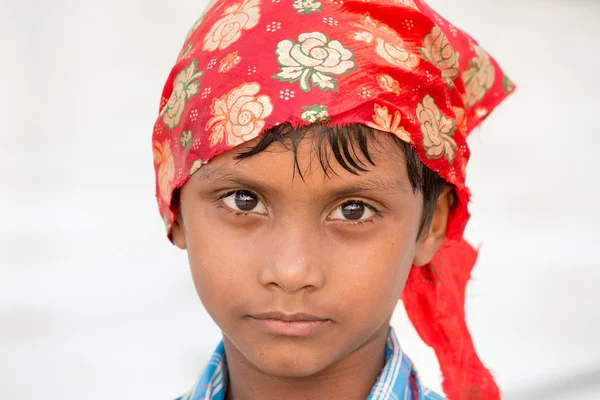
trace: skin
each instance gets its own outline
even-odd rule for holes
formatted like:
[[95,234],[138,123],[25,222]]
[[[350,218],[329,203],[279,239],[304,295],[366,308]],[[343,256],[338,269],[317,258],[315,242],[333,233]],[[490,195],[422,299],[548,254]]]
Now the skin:
[[[177,218],[172,231],[174,244],[187,251],[195,285],[202,303],[222,331],[230,377],[227,395],[228,400],[265,399],[298,399],[317,398],[362,400],[367,397],[384,365],[384,352],[389,322],[412,265],[421,266],[427,263],[444,241],[448,214],[453,202],[453,191],[447,186],[438,200],[430,229],[417,236],[422,213],[422,194],[411,189],[403,155],[389,134],[379,134],[378,140],[370,143],[370,152],[376,165],[358,177],[333,164],[335,174],[326,177],[311,148],[311,140],[305,137],[299,144],[298,158],[305,179],[294,178],[293,153],[278,144],[273,144],[265,151],[242,161],[233,160],[238,153],[253,146],[257,139],[214,158],[189,179],[180,192],[179,203],[175,205]],[[300,337],[277,335],[265,330],[252,316],[272,311],[309,314],[328,320],[311,335]],[[252,212],[241,212],[234,199],[243,195],[251,199]],[[341,211],[354,208],[358,210],[351,214],[352,221]]]

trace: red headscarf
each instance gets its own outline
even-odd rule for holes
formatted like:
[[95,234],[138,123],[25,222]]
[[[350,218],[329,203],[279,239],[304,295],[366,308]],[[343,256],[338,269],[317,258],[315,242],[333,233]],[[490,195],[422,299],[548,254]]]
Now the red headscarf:
[[515,88],[493,58],[480,47],[476,41],[441,17],[421,0],[213,0],[204,15],[194,24],[165,86],[153,137],[157,198],[168,233],[175,216],[170,208],[173,191],[183,185],[191,175],[214,156],[257,137],[266,130],[280,123],[291,122],[295,127],[322,121],[337,125],[360,123],[392,134],[413,145],[422,162],[455,188],[457,199],[449,217],[446,243],[428,266],[412,269],[402,297],[409,316],[423,340],[435,350],[444,376],[443,388],[449,399],[499,399],[499,391],[491,375],[478,358],[465,322],[464,305],[465,289],[476,258],[476,251],[461,238],[469,216],[467,206],[470,195],[465,185],[465,168],[470,154],[465,137]]

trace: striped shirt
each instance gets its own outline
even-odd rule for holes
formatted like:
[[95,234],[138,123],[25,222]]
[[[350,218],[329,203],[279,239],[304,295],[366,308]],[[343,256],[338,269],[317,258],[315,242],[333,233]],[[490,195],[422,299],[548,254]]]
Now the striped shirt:
[[[423,387],[420,382],[419,376],[410,359],[403,353],[393,328],[389,328],[385,357],[385,365],[370,393],[366,400],[444,400],[443,397]],[[221,342],[216,349],[202,375],[194,387],[187,393],[176,400],[225,400],[227,386],[228,374],[223,342]]]

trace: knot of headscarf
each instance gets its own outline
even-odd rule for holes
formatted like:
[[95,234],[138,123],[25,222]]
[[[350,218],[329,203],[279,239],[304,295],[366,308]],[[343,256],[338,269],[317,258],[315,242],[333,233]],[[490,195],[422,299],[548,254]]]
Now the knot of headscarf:
[[172,192],[183,185],[191,175],[214,156],[255,138],[271,127],[288,121],[295,127],[326,121],[331,125],[363,124],[392,134],[412,145],[423,163],[454,187],[457,199],[449,217],[446,242],[428,266],[412,269],[402,297],[408,314],[423,340],[436,351],[444,378],[443,387],[448,399],[500,399],[499,391],[491,375],[478,358],[465,321],[464,304],[465,290],[477,253],[461,238],[469,216],[467,207],[470,195],[465,183],[465,169],[470,153],[465,139],[514,88],[493,58],[481,48],[475,40],[440,16],[421,0],[214,0],[190,30],[178,59],[165,85],[153,136],[157,200],[169,235],[174,216],[171,207]]

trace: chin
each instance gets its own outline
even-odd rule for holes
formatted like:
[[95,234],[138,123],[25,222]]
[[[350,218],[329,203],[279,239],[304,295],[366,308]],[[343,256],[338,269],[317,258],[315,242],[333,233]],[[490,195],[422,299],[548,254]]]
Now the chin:
[[247,357],[255,367],[267,375],[288,378],[306,378],[317,374],[326,369],[335,362],[335,358],[328,355],[324,349],[313,350],[301,347],[273,346],[266,353],[250,354]]
[[330,365],[327,363],[310,363],[298,358],[290,359],[281,358],[273,360],[259,360],[254,366],[266,375],[283,378],[307,378],[316,375],[325,369]]

